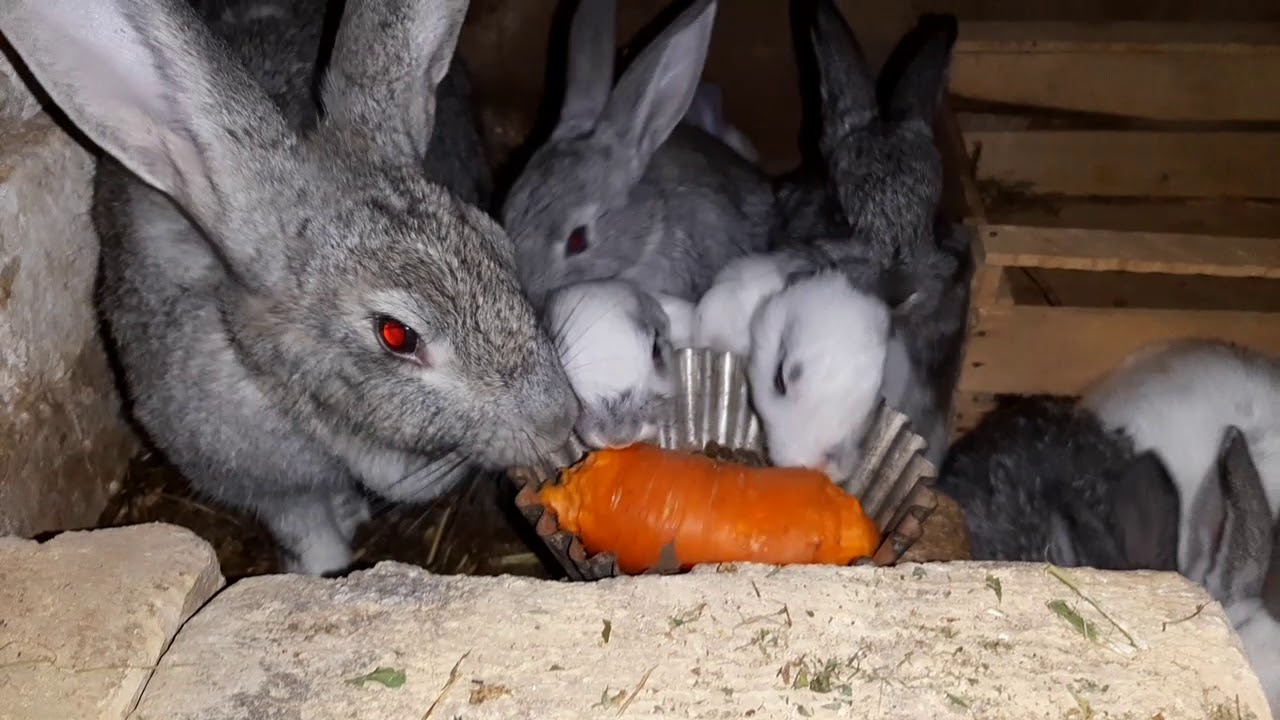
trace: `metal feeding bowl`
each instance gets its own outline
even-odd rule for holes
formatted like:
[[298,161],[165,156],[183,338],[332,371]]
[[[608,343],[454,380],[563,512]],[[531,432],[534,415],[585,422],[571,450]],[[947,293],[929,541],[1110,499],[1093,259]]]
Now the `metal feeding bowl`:
[[[680,349],[676,354],[679,377],[670,416],[660,426],[656,444],[665,449],[699,452],[715,458],[760,467],[768,464],[760,421],[752,408],[743,359],[732,354],[704,349]],[[892,566],[921,537],[924,523],[938,505],[932,486],[937,471],[923,455],[926,441],[909,429],[907,417],[881,403],[874,422],[864,439],[863,463],[850,477],[837,479],[837,484],[860,500],[865,513],[882,529],[881,544],[870,559],[858,562]],[[560,470],[579,461],[588,451],[575,437],[556,460],[558,468],[514,468],[507,473],[517,487],[516,504],[572,580],[592,580],[623,575],[611,553],[589,555],[577,537],[559,528],[554,515],[540,504],[537,493],[544,483],[557,481]],[[675,565],[656,568],[650,573],[668,574],[680,571]]]

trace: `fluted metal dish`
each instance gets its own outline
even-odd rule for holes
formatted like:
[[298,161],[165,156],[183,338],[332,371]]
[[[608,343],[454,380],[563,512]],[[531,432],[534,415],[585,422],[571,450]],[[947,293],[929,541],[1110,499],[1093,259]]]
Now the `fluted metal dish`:
[[[751,405],[744,359],[733,354],[705,349],[683,349],[676,353],[678,375],[676,397],[668,417],[661,423],[656,443],[666,449],[699,452],[756,466],[767,465],[765,440],[759,419]],[[910,430],[907,417],[882,403],[864,442],[864,461],[850,477],[838,479],[838,484],[861,501],[865,512],[883,529],[882,542],[870,561],[880,565],[895,564],[921,535],[925,521],[938,504],[931,486],[937,471],[923,456],[926,440]],[[559,529],[553,516],[538,501],[537,492],[544,482],[555,481],[561,468],[574,464],[584,456],[587,450],[575,437],[556,460],[559,466],[553,469],[516,468],[508,473],[517,487],[516,504],[572,579],[589,580],[622,575],[611,553],[588,555],[576,536]],[[650,572],[665,574],[679,571],[677,567],[659,567]]]

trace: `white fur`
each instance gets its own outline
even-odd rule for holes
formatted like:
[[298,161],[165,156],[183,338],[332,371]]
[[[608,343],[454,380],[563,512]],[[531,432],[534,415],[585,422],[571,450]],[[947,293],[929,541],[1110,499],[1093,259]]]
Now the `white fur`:
[[671,295],[659,294],[657,298],[668,318],[670,326],[670,341],[674,348],[684,348],[691,347],[693,343],[695,305],[687,300]]
[[1230,603],[1224,610],[1240,638],[1249,661],[1262,683],[1274,720],[1280,720],[1280,620],[1271,617],[1257,598]]
[[745,357],[750,353],[752,316],[767,298],[783,288],[786,278],[780,264],[772,255],[754,254],[738,258],[724,266],[717,274],[711,287],[698,302],[694,314],[694,346],[723,352],[727,351]]
[[[605,402],[629,392],[638,400],[659,396],[671,396],[674,391],[672,376],[659,374],[653,363],[654,328],[641,328],[635,320],[641,290],[623,280],[605,280],[574,284],[557,291],[548,302],[547,317],[559,355],[571,385],[584,407],[584,416],[605,414],[600,409]],[[598,448],[620,446],[651,438],[658,431],[655,423],[646,422],[637,432],[622,439],[607,437],[600,427],[578,425],[579,436],[587,445]]]
[[1083,405],[1093,410],[1106,426],[1124,430],[1132,437],[1139,452],[1154,448],[1166,465],[1179,489],[1181,516],[1178,556],[1180,570],[1194,581],[1203,582],[1203,570],[1186,566],[1194,499],[1216,456],[1227,425],[1236,425],[1243,433],[1260,476],[1274,517],[1280,507],[1280,367],[1275,360],[1258,354],[1241,355],[1240,351],[1218,341],[1182,340],[1151,345],[1133,354],[1085,394]]
[[[856,291],[840,273],[824,273],[796,282],[771,296],[761,306],[752,323],[749,375],[753,403],[762,421],[770,459],[775,465],[819,469],[838,479],[855,468],[860,460],[860,441],[880,397],[890,328],[890,309],[878,298]],[[785,395],[779,395],[774,384],[780,360],[784,363]],[[799,376],[790,376],[798,366]]]

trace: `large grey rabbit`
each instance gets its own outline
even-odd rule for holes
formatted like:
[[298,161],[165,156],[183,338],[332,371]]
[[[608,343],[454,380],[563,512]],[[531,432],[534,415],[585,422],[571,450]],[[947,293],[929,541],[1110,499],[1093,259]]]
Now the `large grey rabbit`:
[[705,60],[715,16],[716,0],[697,0],[674,19],[649,45],[639,52],[613,87],[616,0],[580,0],[571,24],[567,88],[557,124],[547,142],[536,150],[508,193],[500,215],[515,244],[522,285],[538,306],[556,288],[582,281],[618,278],[632,281],[646,291],[696,301],[708,287],[715,272],[733,258],[766,248],[774,197],[767,178],[733,148],[690,123],[681,123],[693,100]]
[[954,499],[963,510],[970,531],[972,556],[975,560],[1032,561],[1107,569],[1137,569],[1176,570],[1179,511],[1178,491],[1157,454],[1134,452],[1133,443],[1121,432],[1105,429],[1096,416],[1065,397],[1030,396],[1002,402],[953,445],[939,473],[936,489]]
[[203,493],[258,512],[286,551],[290,570],[319,574],[349,566],[351,533],[368,512],[360,485],[393,500],[422,501],[443,492],[472,466],[495,468],[539,461],[567,441],[579,408],[556,354],[519,289],[509,239],[485,214],[424,179],[423,165],[432,134],[436,89],[448,69],[467,4],[465,0],[348,0],[321,91],[325,113],[318,123],[309,97],[313,32],[286,13],[256,12],[207,26],[186,0],[10,0],[0,5],[0,27],[47,93],[105,153],[97,174],[94,215],[103,242],[100,307],[119,355],[135,416],[161,450]]

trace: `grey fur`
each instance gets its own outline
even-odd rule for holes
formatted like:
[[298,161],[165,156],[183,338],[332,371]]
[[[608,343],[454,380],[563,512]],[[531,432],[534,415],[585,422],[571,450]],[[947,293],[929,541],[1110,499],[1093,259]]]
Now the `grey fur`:
[[871,244],[878,256],[887,260],[911,260],[933,231],[933,216],[940,203],[943,180],[941,158],[933,138],[932,124],[936,107],[947,86],[951,52],[957,35],[957,22],[952,15],[925,14],[897,44],[879,77],[880,94],[855,35],[832,0],[818,0],[812,30],[824,112],[819,146],[853,236]]
[[[350,534],[367,513],[361,485],[394,500],[423,501],[444,491],[472,465],[493,468],[539,461],[568,439],[578,406],[547,336],[518,288],[510,242],[490,218],[422,177],[434,113],[433,93],[447,71],[466,6],[464,0],[350,0],[323,90],[326,115],[317,123],[308,100],[317,26],[297,23],[314,4],[289,0],[237,17],[234,2],[219,3],[211,31],[185,0],[15,0],[0,7],[0,26],[46,90],[80,128],[106,151],[95,181],[94,219],[102,239],[100,307],[120,361],[135,417],[153,441],[201,491],[221,501],[257,511],[286,550],[291,569],[312,573],[341,570],[350,562]],[[384,351],[376,335],[374,316],[391,315],[421,333],[420,350],[410,357]]]
[[[515,243],[522,284],[538,306],[555,288],[583,281],[620,277],[634,282],[651,294],[665,294],[696,302],[719,269],[737,256],[766,249],[773,208],[773,192],[762,172],[729,146],[693,125],[679,122],[690,107],[704,62],[716,6],[714,0],[697,0],[637,55],[603,103],[598,95],[612,66],[614,27],[599,24],[589,33],[577,25],[613,19],[603,6],[614,0],[586,0],[575,15],[570,67],[579,73],[567,89],[560,124],[546,144],[538,148],[513,185],[502,210],[503,222]],[[577,227],[585,228],[587,250],[568,257],[566,241]],[[585,35],[593,40],[582,45],[575,40]]]
[[964,511],[972,539],[973,559],[1042,562],[1107,569],[1140,569],[1176,570],[1178,507],[1177,488],[1154,453],[1135,455],[1132,442],[1120,432],[1106,430],[1094,415],[1067,399],[1032,396],[1001,404],[953,446],[939,474],[937,489],[955,499]]
[[1217,459],[1196,494],[1188,530],[1192,540],[1188,546],[1187,566],[1196,581],[1202,582],[1214,598],[1225,605],[1233,601],[1261,596],[1273,547],[1272,519],[1262,480],[1254,463],[1244,434],[1236,427],[1228,426],[1221,439]]

